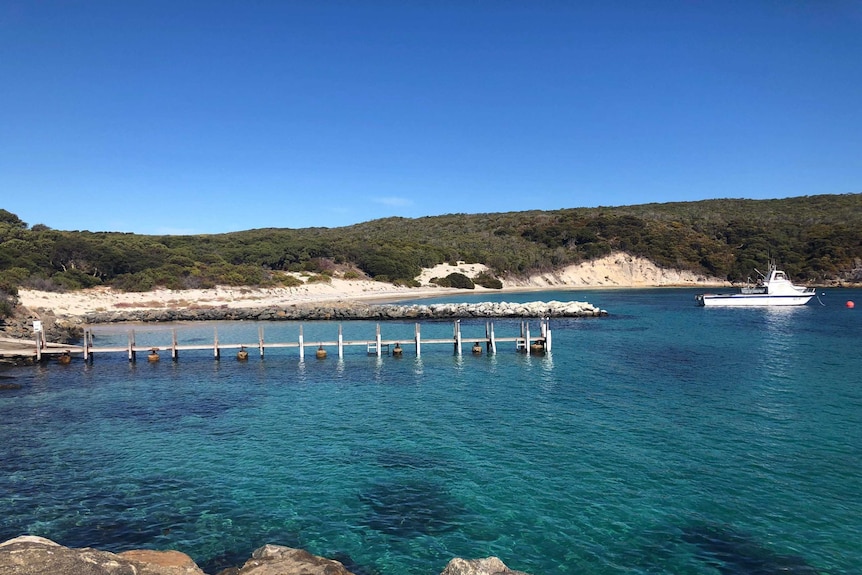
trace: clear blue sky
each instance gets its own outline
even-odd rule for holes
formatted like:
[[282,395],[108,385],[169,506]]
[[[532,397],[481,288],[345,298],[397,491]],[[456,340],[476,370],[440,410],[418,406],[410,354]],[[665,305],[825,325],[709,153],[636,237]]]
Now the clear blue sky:
[[39,223],[58,229],[146,233],[216,233],[266,227],[342,226],[378,218],[620,205],[730,197],[763,198],[862,192],[862,2],[821,0],[372,1],[0,0],[0,206],[32,225]]

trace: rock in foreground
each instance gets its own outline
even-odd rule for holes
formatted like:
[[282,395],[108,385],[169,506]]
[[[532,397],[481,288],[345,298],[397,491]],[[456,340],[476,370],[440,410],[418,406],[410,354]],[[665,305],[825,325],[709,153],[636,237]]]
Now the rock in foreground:
[[526,573],[509,569],[498,557],[489,557],[484,559],[467,560],[460,558],[456,558],[452,559],[440,575],[527,575]]
[[73,549],[61,546],[50,540],[40,537],[22,536],[0,544],[0,572],[4,575],[205,575],[188,555],[177,551],[156,551],[146,550],[132,551],[116,554],[89,548]]
[[[117,554],[89,548],[75,549],[62,546],[48,539],[32,536],[22,536],[0,544],[0,574],[5,575],[205,575],[189,556],[178,551],[131,550]],[[304,550],[274,545],[266,545],[254,551],[251,558],[240,568],[230,568],[223,571],[218,575],[354,575],[339,562],[313,555]],[[441,575],[528,575],[522,572],[510,570],[496,556],[484,559],[470,560],[455,558],[447,565]]]

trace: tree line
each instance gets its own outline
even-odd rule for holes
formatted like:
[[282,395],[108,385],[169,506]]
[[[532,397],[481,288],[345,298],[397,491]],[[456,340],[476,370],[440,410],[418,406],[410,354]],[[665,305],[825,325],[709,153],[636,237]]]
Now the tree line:
[[524,276],[590,260],[618,250],[647,258],[658,264],[740,282],[751,275],[753,269],[775,259],[795,280],[809,282],[859,281],[862,264],[862,193],[767,200],[727,199],[627,206],[477,214],[454,214],[413,219],[391,217],[339,228],[259,229],[231,233],[185,236],[54,230],[43,224],[29,225],[14,214],[0,208],[0,296],[0,311],[21,286],[52,290],[72,290],[101,285],[129,291],[145,291],[161,286],[173,289],[204,288],[219,285],[268,286],[297,280],[280,272],[299,271],[325,276],[337,273],[411,285],[424,267],[455,261],[487,264],[495,276]]

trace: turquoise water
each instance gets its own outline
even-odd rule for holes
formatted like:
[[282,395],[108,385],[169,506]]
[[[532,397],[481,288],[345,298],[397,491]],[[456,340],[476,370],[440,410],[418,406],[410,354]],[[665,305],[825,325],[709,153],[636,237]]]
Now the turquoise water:
[[[349,348],[344,359],[315,360],[312,348],[301,363],[296,349],[272,350],[241,364],[228,353],[218,362],[210,352],[185,352],[178,362],[130,363],[121,355],[15,370],[21,390],[0,390],[0,540],[26,533],[45,536],[65,545],[118,551],[141,547],[187,551],[208,573],[242,562],[263,543],[285,544],[344,561],[356,574],[437,574],[451,557],[499,556],[510,567],[536,574],[679,574],[858,573],[862,560],[862,335],[860,311],[843,307],[847,298],[862,302],[861,291],[830,291],[805,307],[781,309],[695,308],[692,290],[563,291],[496,298],[508,300],[586,300],[611,312],[610,318],[552,320],[554,352],[546,357],[523,356],[504,343],[496,356],[469,354],[470,334],[484,334],[484,322],[463,321],[466,355],[457,358],[449,345],[423,346],[421,359],[406,342],[404,358],[368,356],[364,347]],[[258,323],[218,323],[219,341],[256,341]],[[137,342],[163,346],[171,340],[167,326],[136,326]],[[176,326],[182,343],[213,341],[214,325]],[[297,341],[298,323],[266,323],[266,340]],[[306,342],[336,339],[337,323],[303,324]],[[345,339],[373,339],[375,323],[344,323]],[[125,325],[96,329],[97,343],[126,342]],[[384,323],[383,335],[412,341],[413,323]],[[451,323],[422,323],[422,338],[452,336]],[[518,323],[497,320],[496,335],[516,335]]]

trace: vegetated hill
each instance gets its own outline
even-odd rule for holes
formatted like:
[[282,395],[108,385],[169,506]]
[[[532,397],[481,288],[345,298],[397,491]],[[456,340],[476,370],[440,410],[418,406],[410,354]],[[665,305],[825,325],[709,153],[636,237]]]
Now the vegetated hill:
[[764,267],[770,259],[778,262],[795,280],[816,282],[859,281],[862,267],[862,194],[797,197],[777,200],[729,199],[629,206],[479,214],[456,214],[412,219],[386,218],[339,228],[259,229],[223,234],[187,236],[159,236],[122,233],[54,230],[40,224],[30,227],[7,210],[0,210],[0,289],[12,294],[17,286],[70,289],[105,284],[128,290],[146,290],[160,285],[175,289],[217,285],[270,285],[284,280],[280,270],[303,271],[325,275],[340,270],[363,273],[378,280],[412,282],[422,268],[456,260],[485,263],[498,275],[523,275],[550,270],[620,251],[651,259],[659,265],[712,275],[734,281],[749,277],[754,267]]

